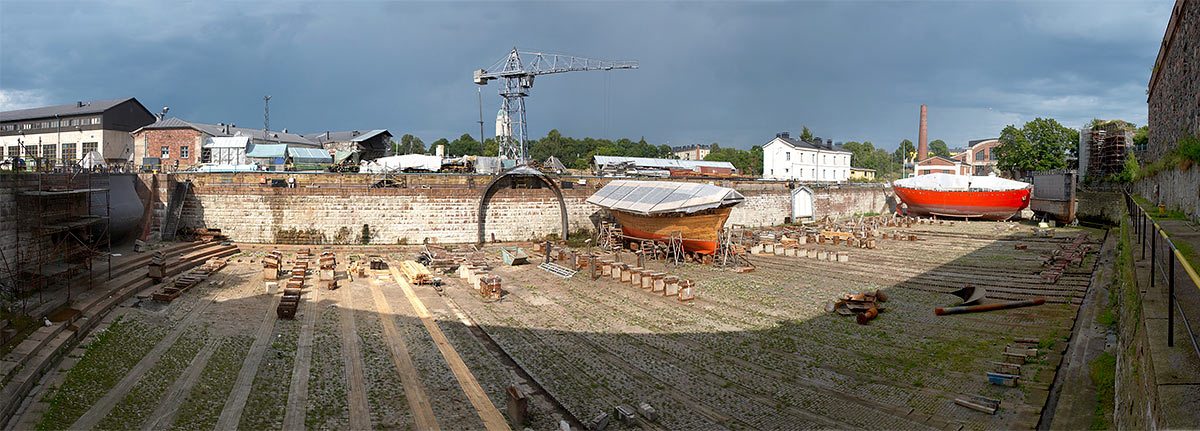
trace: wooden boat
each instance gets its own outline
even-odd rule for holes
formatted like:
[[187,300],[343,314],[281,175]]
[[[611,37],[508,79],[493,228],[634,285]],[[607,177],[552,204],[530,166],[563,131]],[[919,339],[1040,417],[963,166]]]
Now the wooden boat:
[[732,207],[744,201],[744,196],[732,189],[701,183],[617,180],[609,183],[587,199],[587,202],[609,209],[621,227],[623,235],[633,238],[651,240],[663,240],[671,238],[673,233],[678,232],[683,242],[683,248],[687,251],[711,255],[717,251],[720,231],[729,217]]
[[929,174],[895,181],[892,186],[897,196],[906,206],[909,215],[927,215],[986,219],[993,220],[1007,220],[1029,205],[1031,186],[1027,183],[993,177],[976,177],[947,174]]
[[653,240],[670,238],[673,232],[679,232],[683,240],[684,250],[705,254],[716,253],[719,233],[728,218],[732,208],[727,207],[699,211],[695,213],[669,213],[654,215],[643,215],[616,210],[611,211],[621,227],[623,234],[630,237]]

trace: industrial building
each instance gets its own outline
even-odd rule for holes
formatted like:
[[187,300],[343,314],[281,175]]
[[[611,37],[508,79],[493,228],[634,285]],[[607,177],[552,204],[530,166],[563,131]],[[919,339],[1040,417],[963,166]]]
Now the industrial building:
[[128,97],[87,102],[83,101],[62,105],[0,112],[0,140],[5,156],[70,161],[77,160],[92,151],[96,151],[109,163],[125,163],[135,151],[130,132],[154,122],[156,117],[135,98]]
[[656,158],[609,156],[597,156],[592,157],[591,164],[597,172],[605,175],[620,176],[628,175],[635,176],[666,177],[705,175],[727,176],[736,174],[737,170],[730,162],[662,159]]
[[674,146],[671,149],[673,154],[676,158],[684,160],[703,160],[711,151],[711,145],[707,144],[694,144],[696,145]]
[[[255,153],[253,146],[266,145],[281,145],[286,148],[322,149],[320,144],[298,134],[290,133],[285,130],[264,132],[263,130],[238,127],[233,124],[208,124],[191,122],[172,117],[161,119],[132,132],[134,144],[134,160],[143,165],[188,166],[203,163],[222,163],[223,159],[243,160],[235,154],[238,150],[229,150],[228,145],[244,144],[242,154]],[[239,138],[246,138],[242,140],[218,140],[213,138]],[[263,158],[274,159],[278,157],[263,156]]]
[[360,160],[369,160],[387,156],[391,149],[393,135],[387,129],[375,129],[377,130],[361,131],[325,132],[306,135],[304,137],[332,153],[337,152],[358,152]]
[[850,164],[852,153],[843,149],[829,140],[823,142],[819,137],[810,142],[792,138],[788,132],[781,132],[776,134],[775,138],[763,145],[764,168],[764,179],[811,181],[824,181],[837,182],[850,180]]

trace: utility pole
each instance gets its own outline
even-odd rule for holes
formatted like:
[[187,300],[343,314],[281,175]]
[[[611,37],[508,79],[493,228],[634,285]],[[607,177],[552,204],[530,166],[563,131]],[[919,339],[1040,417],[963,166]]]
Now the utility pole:
[[484,133],[484,124],[482,114],[482,104],[481,87],[477,87],[477,91],[479,104],[479,121],[478,121],[480,128],[480,141],[481,149],[480,156],[484,156],[485,151],[486,149]]
[[269,136],[269,101],[271,98],[270,94],[263,97],[264,103],[264,128],[263,130],[264,134],[263,138],[264,142],[268,140]]

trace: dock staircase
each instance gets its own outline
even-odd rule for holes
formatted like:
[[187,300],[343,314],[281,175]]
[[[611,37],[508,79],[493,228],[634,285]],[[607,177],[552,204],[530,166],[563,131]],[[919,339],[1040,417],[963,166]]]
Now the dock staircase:
[[175,184],[167,209],[167,214],[162,226],[161,238],[165,241],[169,241],[174,240],[181,218],[183,209],[187,196],[192,188],[192,183],[189,179],[183,182]]

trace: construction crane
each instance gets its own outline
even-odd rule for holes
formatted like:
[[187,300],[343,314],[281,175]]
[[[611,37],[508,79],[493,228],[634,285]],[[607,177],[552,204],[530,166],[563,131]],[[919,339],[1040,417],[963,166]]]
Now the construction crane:
[[[500,114],[504,119],[498,119],[497,137],[500,158],[516,160],[518,164],[528,161],[528,154],[526,146],[527,134],[524,97],[528,96],[535,76],[576,71],[635,69],[639,67],[637,61],[606,61],[566,55],[535,52],[520,52],[515,46],[511,52],[488,69],[479,69],[474,72],[474,82],[479,85],[486,85],[490,80],[505,79],[505,84],[499,93],[504,99]],[[522,54],[529,60],[523,61]]]

